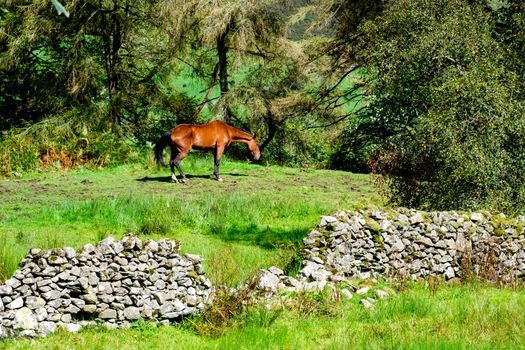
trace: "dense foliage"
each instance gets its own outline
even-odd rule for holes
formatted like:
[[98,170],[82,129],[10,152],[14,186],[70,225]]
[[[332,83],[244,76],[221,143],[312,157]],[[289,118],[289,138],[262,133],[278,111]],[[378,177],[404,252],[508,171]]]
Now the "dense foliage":
[[343,144],[347,159],[358,165],[367,162],[373,171],[386,176],[390,197],[393,203],[407,206],[439,209],[454,208],[487,208],[511,211],[521,209],[525,203],[524,179],[521,175],[525,169],[524,138],[522,63],[510,46],[517,50],[521,47],[507,31],[498,32],[499,9],[472,4],[465,1],[420,1],[400,0],[391,2],[377,18],[361,25],[360,33],[366,44],[358,55],[367,72],[368,108],[362,110],[347,128]]

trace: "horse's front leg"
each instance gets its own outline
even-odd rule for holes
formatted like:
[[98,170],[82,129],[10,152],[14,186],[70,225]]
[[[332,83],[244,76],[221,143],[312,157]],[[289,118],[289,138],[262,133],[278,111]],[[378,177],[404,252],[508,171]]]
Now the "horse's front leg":
[[217,146],[215,151],[214,162],[214,174],[218,182],[219,181],[223,181],[221,177],[220,178],[219,169],[220,161],[224,150],[224,146]]

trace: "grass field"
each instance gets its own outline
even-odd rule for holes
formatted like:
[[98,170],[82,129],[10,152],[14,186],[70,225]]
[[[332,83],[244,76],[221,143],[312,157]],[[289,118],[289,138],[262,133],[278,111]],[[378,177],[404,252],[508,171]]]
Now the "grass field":
[[[223,283],[233,286],[252,275],[258,268],[276,265],[292,272],[301,240],[319,221],[319,216],[341,209],[385,205],[370,176],[335,171],[276,167],[224,160],[220,168],[225,182],[219,183],[212,179],[212,158],[191,155],[182,164],[189,178],[188,184],[174,184],[169,181],[169,171],[146,164],[126,165],[111,169],[26,174],[21,178],[0,180],[0,280],[7,278],[30,247],[81,246],[86,243],[95,243],[109,234],[118,238],[129,232],[152,238],[167,237],[180,239],[183,251],[203,255],[207,274],[214,283]],[[330,305],[330,313],[323,314],[314,309],[306,315],[293,310],[248,310],[234,319],[232,326],[217,338],[198,334],[188,320],[184,325],[156,328],[145,322],[136,323],[132,329],[114,331],[91,329],[75,334],[57,333],[45,339],[0,341],[0,348],[27,349],[47,348],[54,349],[178,348],[199,349],[311,349],[386,348],[421,349],[479,348],[492,349],[523,348],[525,344],[525,294],[522,290],[499,288],[472,283],[456,286],[442,284],[429,288],[423,283],[398,284],[386,283],[394,295],[389,299],[379,301],[374,310],[363,310],[357,297]]]

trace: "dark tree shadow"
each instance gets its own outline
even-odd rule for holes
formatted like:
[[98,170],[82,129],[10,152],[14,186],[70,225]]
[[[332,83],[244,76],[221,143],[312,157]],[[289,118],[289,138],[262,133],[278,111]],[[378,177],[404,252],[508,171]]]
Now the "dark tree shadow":
[[230,241],[240,242],[261,247],[267,249],[273,249],[277,246],[285,244],[301,244],[302,240],[307,234],[310,228],[308,227],[292,229],[279,229],[267,227],[261,227],[255,224],[241,225],[236,225],[225,227],[219,224],[212,225],[210,227],[210,234],[216,235],[224,241]]

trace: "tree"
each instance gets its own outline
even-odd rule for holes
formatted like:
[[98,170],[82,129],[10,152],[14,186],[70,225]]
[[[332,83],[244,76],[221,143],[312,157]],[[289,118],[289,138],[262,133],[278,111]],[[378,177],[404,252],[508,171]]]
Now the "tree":
[[215,85],[219,85],[223,119],[228,122],[234,120],[241,122],[233,113],[228,98],[232,83],[232,66],[238,67],[250,56],[270,58],[278,54],[278,45],[285,34],[285,18],[282,14],[283,7],[279,1],[259,1],[255,0],[243,1],[238,0],[220,1],[205,1],[201,0],[183,1],[174,0],[168,3],[165,9],[176,22],[174,26],[175,30],[173,35],[182,39],[183,33],[188,33],[183,40],[191,50],[191,65],[197,76],[209,80],[209,88],[201,107],[206,103],[210,92]]
[[0,46],[0,78],[2,82],[0,105],[2,120],[9,121],[3,128],[20,124],[19,120],[26,119],[35,121],[47,116],[59,114],[76,109],[79,113],[93,119],[93,111],[99,110],[104,114],[105,124],[119,126],[124,122],[133,124],[148,114],[147,108],[154,104],[166,104],[158,90],[156,81],[170,65],[178,49],[177,43],[169,39],[167,20],[158,14],[161,1],[138,1],[134,2],[117,0],[103,1],[92,0],[83,2],[73,1],[66,4],[70,13],[69,18],[58,15],[50,3],[17,0],[2,6]]
[[464,1],[426,1],[396,0],[389,3],[378,17],[361,24],[360,31],[363,41],[368,43],[358,56],[365,66],[369,101],[368,108],[357,116],[355,131],[371,137],[372,142],[369,163],[373,171],[386,176],[391,201],[395,204],[430,209],[491,209],[513,211],[523,208],[525,204],[525,183],[522,174],[525,169],[525,157],[523,153],[525,122],[523,118],[523,91],[519,76],[507,60],[507,47],[495,37],[493,19],[484,7]]

